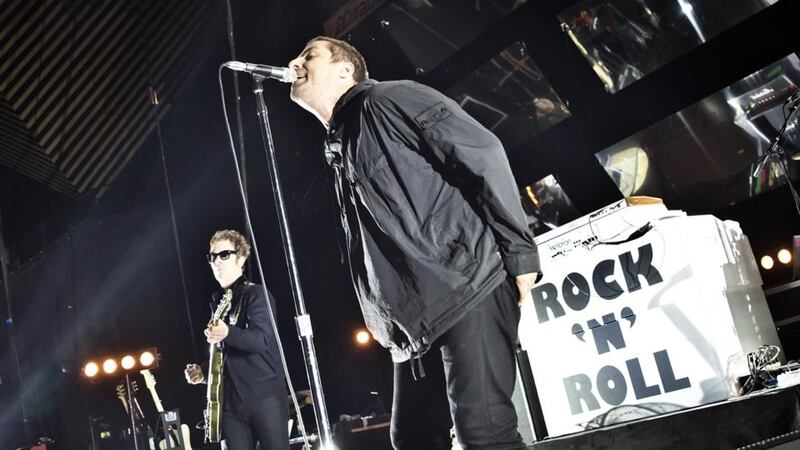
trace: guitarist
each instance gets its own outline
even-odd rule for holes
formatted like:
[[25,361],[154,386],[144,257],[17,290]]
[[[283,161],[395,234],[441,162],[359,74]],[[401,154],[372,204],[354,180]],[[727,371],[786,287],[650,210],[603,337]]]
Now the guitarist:
[[[211,307],[213,312],[228,289],[233,292],[229,313],[215,324],[210,323],[204,332],[209,344],[221,343],[224,354],[221,429],[228,450],[254,450],[258,441],[262,450],[285,450],[289,447],[287,422],[289,417],[287,397],[283,372],[277,344],[272,327],[262,288],[244,279],[243,267],[250,254],[250,246],[243,234],[233,230],[223,230],[215,232],[210,241],[210,250],[207,256],[208,262],[221,289],[213,294]],[[187,364],[185,372],[186,380],[192,385],[206,382],[205,374],[198,364]],[[274,315],[274,299],[270,293],[270,304]]]

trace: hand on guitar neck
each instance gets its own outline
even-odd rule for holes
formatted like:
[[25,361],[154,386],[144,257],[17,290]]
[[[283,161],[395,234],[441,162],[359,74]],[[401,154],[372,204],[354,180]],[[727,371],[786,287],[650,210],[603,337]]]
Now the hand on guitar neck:
[[208,323],[207,328],[203,331],[208,343],[214,345],[221,343],[227,337],[229,330],[228,325],[223,320],[229,312],[231,308],[231,304],[233,293],[231,289],[227,289],[221,300]]
[[209,322],[207,327],[204,331],[208,344],[218,344],[222,342],[228,335],[229,329],[226,323],[221,320]]

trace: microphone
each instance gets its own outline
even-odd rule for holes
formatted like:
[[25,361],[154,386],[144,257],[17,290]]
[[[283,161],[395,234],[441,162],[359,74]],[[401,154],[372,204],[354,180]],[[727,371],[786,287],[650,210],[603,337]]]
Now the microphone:
[[297,78],[297,73],[293,70],[287,67],[278,67],[266,65],[248,63],[236,61],[226,61],[223,65],[231,70],[245,72],[260,75],[267,78],[276,80],[287,83],[293,83]]

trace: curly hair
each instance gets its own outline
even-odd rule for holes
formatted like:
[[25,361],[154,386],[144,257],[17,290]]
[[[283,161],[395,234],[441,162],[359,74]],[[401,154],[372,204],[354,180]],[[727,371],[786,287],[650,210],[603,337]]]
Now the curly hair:
[[251,247],[245,236],[236,230],[219,230],[214,233],[210,240],[209,244],[211,247],[214,243],[227,240],[233,244],[237,254],[245,259],[245,261],[249,258],[251,251]]

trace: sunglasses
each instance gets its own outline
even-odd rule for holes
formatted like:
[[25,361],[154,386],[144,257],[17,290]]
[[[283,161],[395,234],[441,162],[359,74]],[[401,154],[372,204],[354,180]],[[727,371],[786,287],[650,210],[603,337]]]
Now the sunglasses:
[[214,253],[210,253],[206,254],[206,258],[209,263],[213,263],[218,258],[224,261],[229,259],[233,255],[237,255],[238,249],[236,250],[225,250],[220,252]]

